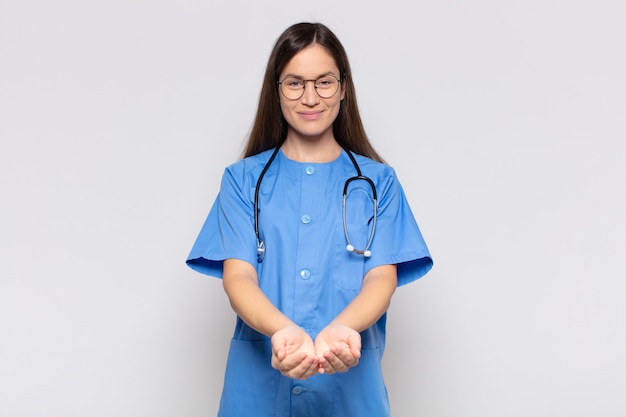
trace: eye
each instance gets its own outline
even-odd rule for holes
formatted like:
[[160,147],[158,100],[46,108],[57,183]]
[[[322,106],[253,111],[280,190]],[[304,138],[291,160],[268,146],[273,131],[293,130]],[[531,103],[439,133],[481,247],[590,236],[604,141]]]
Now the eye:
[[284,86],[290,89],[302,89],[304,84],[303,81],[295,78],[286,78],[282,83]]
[[316,81],[316,86],[323,89],[330,88],[334,86],[337,82],[337,80],[331,77],[324,77],[317,80]]

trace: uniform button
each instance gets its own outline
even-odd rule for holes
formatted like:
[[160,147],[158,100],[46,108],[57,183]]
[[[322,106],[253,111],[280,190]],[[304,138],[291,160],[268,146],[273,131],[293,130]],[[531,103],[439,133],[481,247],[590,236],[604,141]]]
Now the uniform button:
[[307,175],[311,175],[315,173],[315,167],[313,166],[306,166],[305,168],[305,172]]
[[300,395],[304,390],[301,386],[294,386],[292,389],[292,394],[298,396],[296,395]]
[[303,215],[301,218],[302,223],[306,224],[310,223],[312,219],[311,216],[307,215]]
[[305,280],[309,279],[311,275],[311,272],[307,269],[302,269],[300,273],[301,278]]

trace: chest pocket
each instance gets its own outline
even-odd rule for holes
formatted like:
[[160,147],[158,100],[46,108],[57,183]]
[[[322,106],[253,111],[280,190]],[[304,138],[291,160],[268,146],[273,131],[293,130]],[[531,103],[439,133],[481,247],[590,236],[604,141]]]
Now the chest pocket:
[[[334,239],[336,247],[335,250],[335,264],[334,277],[335,285],[342,289],[347,290],[359,291],[361,289],[365,266],[365,256],[350,252],[346,249],[347,243],[345,236],[343,223],[338,223],[335,228],[336,239]],[[367,226],[347,223],[347,227],[351,242],[356,248],[361,249],[365,247],[368,237],[369,230]]]

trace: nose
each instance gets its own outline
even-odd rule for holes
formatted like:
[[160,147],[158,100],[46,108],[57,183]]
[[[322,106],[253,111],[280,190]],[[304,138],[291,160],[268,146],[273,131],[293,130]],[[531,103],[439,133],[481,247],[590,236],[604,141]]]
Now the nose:
[[301,98],[303,104],[309,106],[313,106],[318,103],[320,98],[315,89],[315,80],[306,80],[304,84],[304,92]]

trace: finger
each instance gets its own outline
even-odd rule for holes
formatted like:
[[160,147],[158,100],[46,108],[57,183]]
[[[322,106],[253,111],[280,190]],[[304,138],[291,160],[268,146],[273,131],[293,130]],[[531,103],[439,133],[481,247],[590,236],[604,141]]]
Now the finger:
[[300,379],[306,379],[317,374],[319,365],[319,361],[315,357],[311,357],[310,359],[309,357],[309,365],[308,367],[303,374]]
[[334,368],[339,372],[344,372],[350,367],[356,366],[358,364],[360,355],[360,351],[357,351],[357,356],[354,355],[352,350],[350,346],[346,346],[340,349],[338,348],[333,350],[332,352],[336,359],[335,361],[332,361]]
[[322,364],[321,360],[320,363],[318,365],[317,371],[319,374],[323,374],[327,373],[326,370]]
[[287,374],[292,372],[296,374],[300,372],[299,368],[306,359],[308,354],[301,352],[297,353],[291,354],[285,357],[285,359],[281,361],[280,369]]
[[325,373],[330,375],[335,373],[336,371],[330,361],[328,360],[323,356],[320,359],[319,357],[318,373],[323,374]]
[[338,356],[347,367],[353,367],[357,365],[359,361],[360,356],[360,352],[361,351],[357,350],[355,355],[351,347],[347,347],[339,352]]
[[[275,369],[276,369],[282,372],[287,369],[284,361],[286,356],[283,350],[283,354],[279,355],[277,351],[273,351],[273,353],[271,359],[271,366]],[[282,359],[281,358],[282,355]]]
[[304,380],[316,374],[318,366],[318,362],[316,358],[311,356],[305,355],[303,359],[294,367],[284,374],[292,378]]
[[343,372],[347,371],[348,367],[342,358],[333,351],[329,351],[324,354],[324,358],[326,362],[325,370],[328,374],[332,374],[338,372]]

